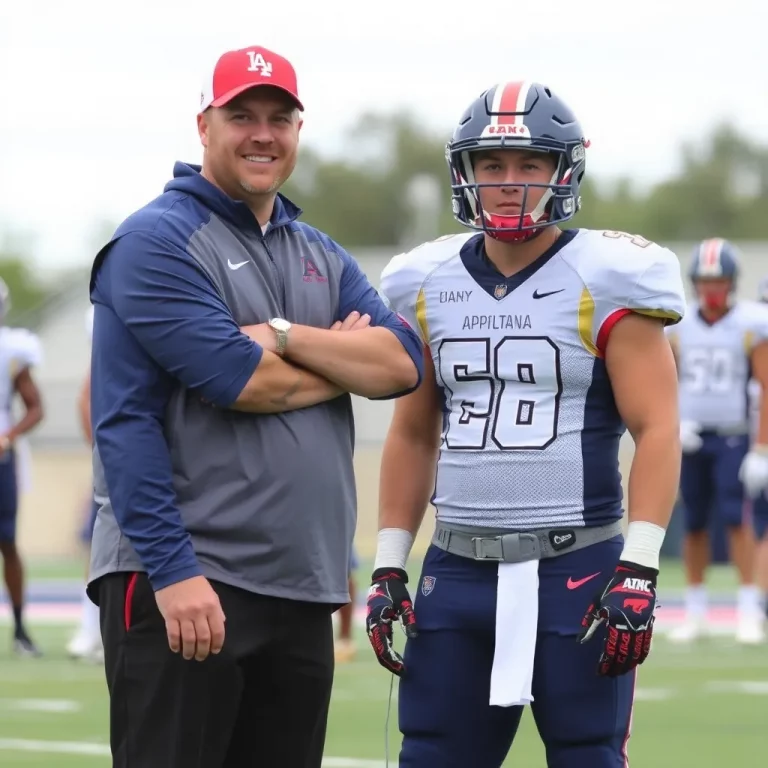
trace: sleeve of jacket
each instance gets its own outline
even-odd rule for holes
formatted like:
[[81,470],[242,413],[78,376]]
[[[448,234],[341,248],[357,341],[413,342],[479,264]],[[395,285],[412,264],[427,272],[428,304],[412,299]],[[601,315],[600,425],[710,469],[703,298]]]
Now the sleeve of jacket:
[[424,351],[423,344],[419,336],[404,318],[389,309],[350,254],[339,247],[344,265],[341,277],[339,305],[339,319],[345,319],[353,310],[371,316],[371,326],[385,327],[396,336],[413,362],[418,372],[418,380],[414,387],[385,397],[372,399],[390,399],[400,397],[415,390],[422,381],[424,366]]
[[158,364],[187,388],[197,391],[206,400],[222,408],[233,404],[261,361],[262,349],[241,332],[229,309],[202,268],[183,249],[151,233],[139,232],[124,236],[115,242],[104,263],[109,275],[113,310],[137,341]]
[[92,293],[95,311],[92,357],[91,400],[95,442],[117,523],[133,546],[156,590],[201,573],[188,532],[184,528],[174,489],[170,455],[164,431],[165,411],[172,391],[181,384],[200,393],[208,401],[225,406],[235,400],[260,360],[261,349],[239,332],[239,328],[207,277],[185,253],[149,234],[137,233],[115,240],[97,271]]
[[110,306],[103,302],[97,279],[91,374],[91,411],[95,446],[107,486],[110,501],[118,526],[134,548],[156,590],[201,573],[189,534],[183,526],[173,485],[170,455],[164,432],[164,413],[173,388],[177,385],[140,346]]

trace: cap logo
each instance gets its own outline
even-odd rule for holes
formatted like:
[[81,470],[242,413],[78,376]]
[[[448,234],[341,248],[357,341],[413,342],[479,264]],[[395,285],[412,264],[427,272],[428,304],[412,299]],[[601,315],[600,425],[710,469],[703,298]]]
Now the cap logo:
[[247,54],[249,58],[249,66],[247,71],[252,72],[260,72],[261,77],[271,77],[272,73],[272,64],[265,61],[264,57],[260,52],[248,51]]

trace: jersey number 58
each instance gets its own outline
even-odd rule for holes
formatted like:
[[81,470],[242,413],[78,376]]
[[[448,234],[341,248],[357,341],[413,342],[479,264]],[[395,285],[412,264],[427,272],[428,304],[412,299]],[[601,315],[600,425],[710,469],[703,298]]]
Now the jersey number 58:
[[493,347],[489,338],[444,339],[438,348],[438,364],[440,377],[448,395],[449,421],[445,436],[446,446],[451,449],[484,449],[490,440],[501,450],[544,449],[555,440],[562,387],[559,348],[547,337],[526,337],[506,336]]

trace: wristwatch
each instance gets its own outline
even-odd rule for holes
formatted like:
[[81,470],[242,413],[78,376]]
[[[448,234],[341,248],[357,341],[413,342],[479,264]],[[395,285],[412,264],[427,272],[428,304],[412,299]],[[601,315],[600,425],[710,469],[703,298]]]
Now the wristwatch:
[[288,337],[288,333],[292,327],[292,323],[283,318],[273,318],[268,321],[269,326],[275,331],[277,340],[277,348],[276,352],[279,356],[283,356],[286,348]]

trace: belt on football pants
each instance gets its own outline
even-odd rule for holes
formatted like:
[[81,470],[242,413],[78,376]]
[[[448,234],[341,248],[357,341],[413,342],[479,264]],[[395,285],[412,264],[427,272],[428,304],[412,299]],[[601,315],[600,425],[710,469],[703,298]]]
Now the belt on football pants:
[[618,520],[603,526],[571,528],[566,527],[514,532],[454,525],[437,522],[432,543],[445,551],[474,560],[513,563],[559,556],[598,543],[611,539],[623,532],[622,520]]
[[706,435],[711,434],[720,437],[732,437],[736,436],[741,437],[749,435],[750,431],[750,428],[748,424],[739,424],[726,427],[702,427],[699,431],[699,435]]

